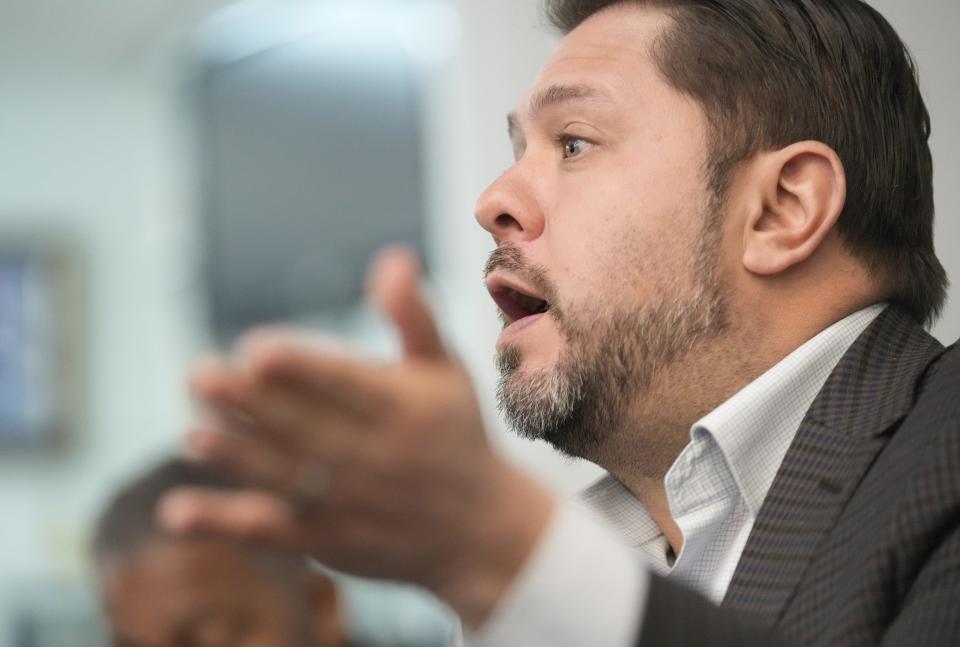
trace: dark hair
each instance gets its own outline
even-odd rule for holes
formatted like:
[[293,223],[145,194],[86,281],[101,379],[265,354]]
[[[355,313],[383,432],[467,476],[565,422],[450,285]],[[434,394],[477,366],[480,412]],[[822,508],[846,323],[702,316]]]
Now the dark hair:
[[133,553],[146,541],[164,535],[155,520],[155,509],[159,501],[165,494],[178,487],[193,486],[216,489],[236,489],[235,484],[200,466],[181,459],[171,459],[160,464],[138,478],[127,484],[117,492],[101,514],[95,528],[92,547],[94,556],[98,561],[106,558],[125,557]]
[[736,166],[759,151],[776,149],[802,140],[818,140],[832,147],[841,159],[847,176],[848,197],[837,227],[845,246],[881,282],[887,300],[902,307],[921,323],[928,324],[942,311],[948,280],[934,250],[932,164],[929,147],[930,119],[918,87],[914,62],[892,26],[876,11],[860,0],[545,0],[548,19],[566,35],[595,13],[615,5],[634,4],[665,10],[675,22],[653,45],[651,56],[668,83],[700,103],[708,119],[712,143],[707,175],[717,196],[724,196]]

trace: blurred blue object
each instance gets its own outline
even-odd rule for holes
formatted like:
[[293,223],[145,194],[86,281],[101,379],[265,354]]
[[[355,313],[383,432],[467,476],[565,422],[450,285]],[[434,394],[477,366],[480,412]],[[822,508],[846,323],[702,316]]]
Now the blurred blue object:
[[7,447],[46,444],[62,435],[68,419],[75,411],[70,410],[68,393],[73,391],[76,365],[75,358],[71,356],[69,338],[75,339],[83,330],[76,312],[67,306],[77,295],[68,287],[67,273],[76,275],[78,267],[67,269],[67,253],[51,240],[33,241],[4,241],[0,247],[0,442]]
[[12,647],[103,647],[109,643],[104,627],[100,622],[95,603],[87,585],[81,582],[49,581],[27,582],[18,588],[17,602],[12,609],[11,637],[0,636],[0,644]]

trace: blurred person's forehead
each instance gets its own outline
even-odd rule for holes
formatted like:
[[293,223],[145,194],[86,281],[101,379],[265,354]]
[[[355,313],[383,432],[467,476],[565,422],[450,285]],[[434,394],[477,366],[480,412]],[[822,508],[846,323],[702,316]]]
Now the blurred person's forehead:
[[237,606],[286,589],[284,579],[291,571],[271,570],[265,562],[259,560],[256,552],[238,545],[214,540],[159,540],[146,543],[129,556],[114,561],[106,560],[100,567],[108,610],[112,613],[138,613],[133,607],[162,608],[168,613],[186,613],[199,602]]
[[163,537],[146,541],[127,555],[113,559],[107,557],[102,565],[103,574],[109,577],[119,576],[125,574],[151,578],[159,584],[170,584],[196,585],[206,582],[222,585],[240,580],[252,583],[276,580],[292,571],[288,569],[270,568],[277,560],[268,560],[262,551],[237,543],[211,538],[171,538]]
[[101,564],[106,609],[115,635],[132,644],[160,644],[210,619],[226,623],[250,623],[257,617],[273,615],[276,622],[284,623],[289,620],[281,579],[287,571],[272,573],[258,560],[258,552],[241,545],[214,539],[159,539],[145,543],[129,556]]

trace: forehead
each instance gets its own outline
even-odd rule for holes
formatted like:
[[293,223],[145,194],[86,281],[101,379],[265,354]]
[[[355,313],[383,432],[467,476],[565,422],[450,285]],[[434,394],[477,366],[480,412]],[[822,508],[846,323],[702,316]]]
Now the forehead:
[[651,47],[673,20],[664,12],[631,4],[612,6],[592,16],[563,38],[555,51],[545,64],[531,89],[521,100],[517,108],[517,114],[522,117],[529,113],[530,105],[546,90],[559,85],[591,88],[604,97],[617,103],[625,103],[667,89],[651,59]]
[[249,552],[237,546],[218,541],[186,540],[159,540],[146,544],[121,562],[103,564],[104,599],[110,622],[119,634],[149,644],[157,644],[160,637],[175,631],[181,622],[200,613],[246,609],[265,610],[264,601],[274,594],[275,587],[254,563]]
[[147,600],[157,604],[179,599],[219,598],[226,594],[233,598],[255,595],[257,591],[272,587],[272,583],[255,564],[250,554],[239,547],[223,543],[188,540],[167,541],[163,540],[145,545],[130,556],[116,563],[106,564],[104,569],[106,592],[114,604],[122,601],[141,603]]

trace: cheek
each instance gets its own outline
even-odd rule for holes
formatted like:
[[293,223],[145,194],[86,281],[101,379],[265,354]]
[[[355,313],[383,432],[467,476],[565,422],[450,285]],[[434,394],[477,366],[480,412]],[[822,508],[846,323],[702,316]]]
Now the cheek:
[[278,647],[300,647],[291,636],[287,635],[287,627],[280,625],[261,625],[249,632],[237,643],[237,647],[263,647],[267,646]]
[[159,645],[168,644],[170,628],[176,625],[177,617],[176,611],[154,597],[145,598],[134,594],[112,608],[108,615],[107,620],[113,633],[135,640],[147,645]]
[[548,268],[557,285],[561,299],[571,311],[588,307],[595,312],[602,312],[604,307],[622,304],[625,297],[642,302],[669,289],[690,274],[695,238],[699,234],[706,196],[693,152],[665,151],[662,156],[611,156],[581,172],[572,174],[556,186],[555,199],[549,206],[545,235],[550,256]]
[[591,232],[570,238],[550,274],[556,279],[562,307],[574,318],[580,313],[601,313],[606,309],[623,303],[624,299],[641,298],[656,286],[650,284],[656,279],[657,269],[669,255],[674,243],[669,240],[670,234],[653,234],[636,225],[636,220],[627,216],[615,220],[611,218],[606,226],[594,228]]
[[297,636],[297,631],[304,628],[303,622],[298,623],[294,615],[293,609],[298,604],[279,601],[271,595],[266,595],[250,607],[255,610],[247,614],[248,623],[238,647],[262,647],[266,645],[281,647],[300,647]]

